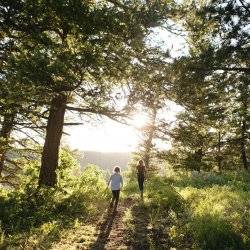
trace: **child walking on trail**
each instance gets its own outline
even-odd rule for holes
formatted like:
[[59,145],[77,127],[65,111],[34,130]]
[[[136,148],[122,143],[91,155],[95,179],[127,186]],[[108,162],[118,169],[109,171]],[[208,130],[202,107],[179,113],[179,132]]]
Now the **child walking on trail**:
[[123,186],[123,178],[121,174],[119,173],[121,172],[120,167],[116,166],[113,171],[114,172],[110,177],[109,181],[108,182],[108,188],[111,182],[112,199],[110,206],[112,207],[115,201],[115,207],[114,207],[116,210],[118,203],[119,199],[120,191]]

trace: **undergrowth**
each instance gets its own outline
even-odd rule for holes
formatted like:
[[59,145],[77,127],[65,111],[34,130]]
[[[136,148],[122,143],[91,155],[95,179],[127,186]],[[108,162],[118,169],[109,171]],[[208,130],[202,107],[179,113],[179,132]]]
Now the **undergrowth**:
[[[137,182],[135,175],[129,174],[124,176],[126,184],[121,193],[121,198],[130,202],[124,217],[125,229],[124,236],[128,245],[136,249],[174,249],[241,250],[250,249],[250,172],[201,173],[181,172],[174,172],[168,171],[166,176],[152,177],[145,182],[144,200],[140,199]],[[60,242],[63,233],[66,238],[87,240],[79,238],[85,228],[93,229],[99,215],[103,214],[108,205],[110,194],[106,186],[105,173],[97,167],[89,166],[82,171],[68,152],[62,152],[58,173],[58,183],[55,188],[37,187],[38,171],[38,163],[34,161],[26,166],[20,176],[21,184],[18,190],[1,189],[0,194],[0,246],[13,248],[34,249],[38,247],[42,249],[50,249],[55,243]],[[78,227],[78,234],[73,234]]]
[[[38,188],[36,184],[38,173],[38,166],[37,162],[33,162],[26,166],[22,174],[22,185],[16,190],[2,190],[0,193],[0,241],[3,246],[29,248],[40,246],[48,248],[56,241],[60,240],[61,231],[70,228],[75,227],[77,223],[93,219],[98,213],[102,213],[103,209],[103,204],[107,204],[110,194],[106,188],[106,183],[104,173],[97,167],[93,166],[89,166],[81,172],[74,173],[77,169],[76,162],[65,151],[62,156],[58,176],[58,183],[55,188],[41,187]],[[72,172],[75,174],[68,174]]]
[[152,178],[145,183],[145,190],[144,201],[139,201],[139,196],[134,194],[139,192],[134,179],[126,189],[127,195],[135,198],[135,204],[127,214],[126,222],[129,234],[136,247],[138,235],[136,234],[138,217],[142,219],[145,223],[144,227],[150,237],[145,241],[144,247],[150,247],[150,249],[169,249],[169,247],[180,249],[211,249],[209,250],[228,249],[242,250],[250,249],[250,191],[249,186],[250,174],[246,172],[239,173],[233,172],[219,173],[195,173],[195,175],[189,172],[176,172],[164,177],[160,177]]

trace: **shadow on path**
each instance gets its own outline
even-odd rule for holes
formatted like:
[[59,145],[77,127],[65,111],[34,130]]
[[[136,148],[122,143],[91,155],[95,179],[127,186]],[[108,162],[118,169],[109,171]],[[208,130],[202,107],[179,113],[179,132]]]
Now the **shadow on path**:
[[110,208],[107,211],[107,213],[104,217],[100,224],[99,228],[99,232],[100,232],[95,242],[90,247],[90,249],[94,250],[98,250],[105,249],[105,245],[108,243],[109,239],[110,232],[111,232],[114,220],[115,217],[117,212],[114,209]]
[[127,231],[128,235],[126,236],[127,238],[127,244],[131,247],[128,249],[145,250],[150,249],[150,229],[148,229],[148,225],[150,220],[149,216],[149,212],[146,206],[142,203],[138,204],[140,205],[136,205],[131,208],[131,213],[132,217],[129,222]]
[[134,205],[131,209],[131,216],[127,222],[126,235],[126,244],[130,247],[127,249],[136,250],[161,249],[170,249],[170,241],[168,237],[164,231],[167,225],[162,224],[161,221],[157,222],[152,225],[152,208],[142,202],[137,203],[139,204]]

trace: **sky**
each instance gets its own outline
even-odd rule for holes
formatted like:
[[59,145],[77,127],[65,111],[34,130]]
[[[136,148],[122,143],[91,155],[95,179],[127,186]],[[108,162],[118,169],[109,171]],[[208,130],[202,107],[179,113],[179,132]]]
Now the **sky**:
[[70,136],[65,138],[66,142],[72,149],[76,149],[86,151],[111,152],[128,152],[133,151],[138,143],[139,139],[139,134],[136,130],[129,126],[123,125],[111,120],[106,120],[97,125],[97,124],[92,126],[88,124],[83,126],[78,126],[70,131]]
[[[112,152],[133,152],[137,150],[138,145],[141,141],[141,134],[140,130],[147,122],[147,117],[145,113],[137,113],[131,121],[131,126],[121,124],[110,119],[102,119],[96,122],[92,123],[87,122],[85,125],[81,125],[72,127],[66,129],[66,132],[71,135],[65,135],[63,138],[63,143],[67,145],[74,150],[76,149],[84,151]],[[167,121],[171,122],[175,121],[175,117],[178,112],[182,110],[179,106],[175,105],[173,102],[169,102],[167,110],[161,115],[167,116]],[[171,146],[169,142],[160,143],[160,148],[165,149],[169,149]]]
[[[129,126],[121,124],[106,118],[94,123],[88,122],[82,125],[66,128],[66,132],[70,135],[63,136],[63,143],[67,145],[72,149],[76,149],[86,151],[111,152],[131,152],[136,150],[141,140],[140,128],[146,124],[147,120],[146,115],[139,111],[138,112],[131,122],[132,126]],[[177,57],[186,52],[187,50],[185,40],[182,36],[177,36],[166,31],[168,30],[156,28],[148,39],[148,43],[153,46],[159,46],[169,51],[172,57]],[[170,102],[167,110],[164,116],[168,118],[169,121],[174,121],[176,115],[181,109],[175,104]],[[167,142],[165,143],[161,143],[160,148],[168,149],[172,146]]]

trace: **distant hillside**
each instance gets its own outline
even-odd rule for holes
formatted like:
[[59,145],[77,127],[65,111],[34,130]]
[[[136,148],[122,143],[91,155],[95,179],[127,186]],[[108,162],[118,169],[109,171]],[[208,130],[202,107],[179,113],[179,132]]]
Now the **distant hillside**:
[[127,167],[128,162],[130,161],[131,153],[115,152],[111,152],[107,153],[105,152],[85,151],[78,151],[76,156],[75,156],[82,168],[89,164],[93,164],[97,165],[102,168],[105,169],[112,171],[113,167],[116,165],[120,166],[122,169],[126,169]]

